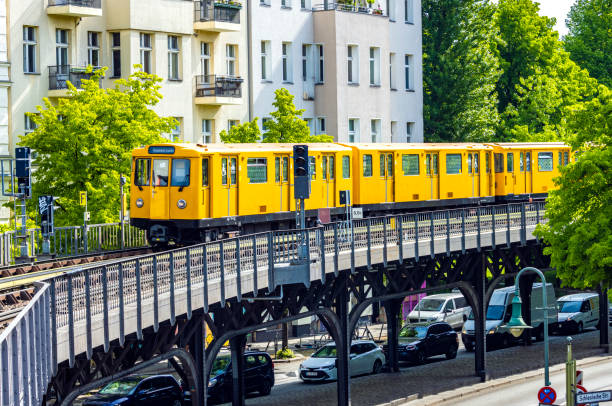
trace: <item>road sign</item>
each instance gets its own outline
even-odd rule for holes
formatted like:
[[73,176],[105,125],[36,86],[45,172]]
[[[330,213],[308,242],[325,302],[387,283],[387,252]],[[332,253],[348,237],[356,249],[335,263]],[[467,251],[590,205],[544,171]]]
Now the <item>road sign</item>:
[[608,402],[612,401],[612,390],[608,390],[606,391],[602,391],[586,393],[577,393],[576,398],[576,403],[589,403],[592,405],[594,404],[591,402]]
[[90,212],[84,212],[84,221],[89,221],[90,219]]
[[556,391],[551,387],[547,386],[543,386],[538,392],[538,400],[540,404],[551,405],[553,404],[557,397]]
[[[575,386],[575,395],[576,397],[581,394],[584,394],[588,392],[586,388],[584,386],[577,384]],[[587,404],[585,403],[580,403],[577,401],[573,403],[575,403],[575,406],[587,406]]]
[[87,204],[87,191],[80,191],[79,194],[79,204],[82,206],[86,206]]
[[363,217],[363,208],[352,208],[352,218],[355,219],[362,219]]
[[576,370],[576,381],[575,381],[577,385],[583,385],[583,371],[581,370]]

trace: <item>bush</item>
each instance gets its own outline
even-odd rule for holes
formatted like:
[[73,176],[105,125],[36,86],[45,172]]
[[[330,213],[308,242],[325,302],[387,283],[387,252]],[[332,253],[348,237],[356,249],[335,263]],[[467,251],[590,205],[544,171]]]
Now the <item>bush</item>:
[[279,350],[278,350],[276,354],[276,359],[289,359],[294,358],[295,355],[294,354],[292,350],[288,348],[283,348]]

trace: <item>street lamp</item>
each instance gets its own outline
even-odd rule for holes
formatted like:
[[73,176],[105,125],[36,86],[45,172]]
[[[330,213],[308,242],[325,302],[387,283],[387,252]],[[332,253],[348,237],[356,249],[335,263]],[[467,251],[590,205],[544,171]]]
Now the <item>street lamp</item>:
[[519,337],[525,329],[530,329],[533,327],[526,324],[522,317],[522,302],[520,298],[519,283],[520,276],[525,272],[531,271],[537,273],[541,279],[543,284],[542,291],[542,299],[544,314],[544,334],[545,378],[545,386],[550,386],[549,373],[549,347],[548,324],[548,312],[547,297],[546,280],[544,275],[539,269],[532,267],[525,267],[517,275],[515,279],[515,294],[512,303],[512,317],[505,327],[509,329],[510,333],[515,337]]

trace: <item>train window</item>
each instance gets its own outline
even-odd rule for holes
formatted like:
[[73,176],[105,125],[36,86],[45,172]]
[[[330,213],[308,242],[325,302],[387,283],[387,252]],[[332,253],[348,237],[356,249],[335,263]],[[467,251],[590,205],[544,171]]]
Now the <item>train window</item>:
[[309,159],[309,168],[311,179],[314,180],[316,179],[316,158],[312,156],[310,156]]
[[342,159],[342,168],[343,178],[346,179],[350,178],[350,157],[348,156],[343,156]]
[[567,151],[563,153],[564,159],[564,165],[568,165],[569,163],[569,151],[568,153]]
[[[403,154],[402,157],[402,169],[405,176],[412,175],[419,175],[420,171],[419,170],[419,154]],[[429,155],[426,156],[429,157]]]
[[494,154],[494,167],[495,173],[503,173],[504,169],[503,154],[499,153],[495,153],[497,154]]
[[560,150],[558,153],[558,167],[564,166],[563,165],[563,158],[562,153]]
[[433,155],[433,169],[434,175],[438,175],[438,170],[439,166],[438,159],[438,154],[436,153],[434,154]]
[[323,156],[322,161],[322,179],[327,179],[327,175],[328,167],[327,169],[328,163],[328,158],[325,156]]
[[446,174],[460,174],[462,171],[462,159],[461,154],[447,154],[446,157]]
[[227,185],[228,184],[227,167],[228,159],[226,158],[222,158],[222,172],[221,170],[222,178],[222,183],[223,185]]
[[486,173],[490,173],[490,164],[491,154],[492,153],[488,152],[486,154],[486,160],[485,165],[486,169]]
[[280,169],[281,171],[280,165],[281,161],[280,157],[276,157],[275,160],[275,182],[279,183],[281,179],[281,178]]
[[529,172],[531,171],[531,153],[529,152],[527,152],[525,156],[526,171]]
[[553,153],[551,152],[539,152],[538,155],[538,165],[539,171],[552,171],[553,169]]
[[524,172],[524,154],[525,153],[521,152],[519,158],[519,162],[520,172]]
[[468,173],[470,173],[471,174],[473,170],[472,162],[472,158],[473,154],[469,153],[467,159],[467,165]]
[[394,173],[394,169],[393,154],[388,154],[387,157],[387,176],[389,177],[393,177]]
[[247,174],[250,183],[267,183],[267,158],[248,158],[247,163]]
[[334,179],[335,167],[335,157],[331,156],[329,158],[329,180]]
[[282,169],[283,181],[289,181],[289,158],[287,157],[283,157],[282,162]]
[[203,158],[202,161],[202,186],[208,186],[209,159],[207,158]]
[[513,153],[507,153],[507,172],[513,172]]
[[385,176],[385,154],[380,154],[380,176],[383,177]]
[[372,155],[364,155],[363,158],[363,176],[366,177],[371,177],[372,175]]
[[150,182],[151,168],[151,159],[137,159],[136,162],[135,179],[134,181],[136,186],[149,186]]
[[427,154],[426,157],[426,174],[429,175],[431,174],[431,154]]
[[169,166],[169,159],[154,159],[153,164],[153,178],[154,186],[158,186],[163,187],[168,186]]
[[477,174],[479,173],[479,154],[477,153],[475,154],[474,155],[474,173]]
[[175,186],[184,187],[189,186],[190,182],[190,159],[172,159],[172,169],[171,186]]
[[237,183],[237,159],[235,158],[230,158],[230,177],[231,185],[236,185]]

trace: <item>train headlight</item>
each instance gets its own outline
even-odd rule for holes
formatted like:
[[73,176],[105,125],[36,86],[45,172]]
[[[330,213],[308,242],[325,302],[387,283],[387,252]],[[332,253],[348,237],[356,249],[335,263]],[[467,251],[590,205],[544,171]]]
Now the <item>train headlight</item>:
[[179,209],[183,209],[185,208],[187,204],[185,200],[181,199],[177,201],[177,206]]
[[135,203],[138,208],[142,208],[144,204],[144,203],[143,199],[139,198],[138,198]]

